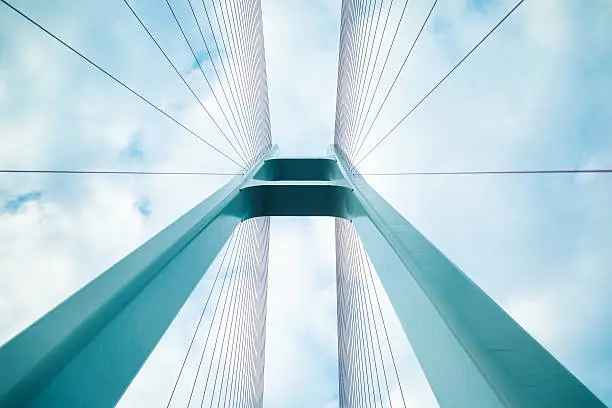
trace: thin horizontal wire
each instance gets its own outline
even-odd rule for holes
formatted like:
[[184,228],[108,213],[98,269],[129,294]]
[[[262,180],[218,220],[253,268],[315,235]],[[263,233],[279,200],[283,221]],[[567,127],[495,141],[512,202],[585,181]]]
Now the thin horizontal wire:
[[353,169],[362,162],[386,140],[412,113],[452,75],[486,40],[489,37],[524,3],[525,0],[520,0],[511,10],[507,12],[501,20],[459,61],[455,64],[453,68],[426,93],[394,126],[359,160],[356,163],[353,167]]
[[496,171],[461,171],[439,172],[409,172],[387,173],[364,173],[356,174],[354,175],[367,176],[425,176],[448,175],[501,175],[524,174],[564,174],[587,173],[612,173],[612,169],[559,169],[557,170],[518,170]]
[[101,175],[105,174],[116,175],[198,175],[221,176],[229,176],[242,175],[242,173],[207,172],[158,172],[136,171],[122,171],[84,170],[56,170],[22,169],[0,169],[0,174],[5,173],[44,174],[84,174]]
[[8,7],[64,46],[110,78],[162,114],[189,133],[203,142],[218,153],[222,155],[237,165],[244,170],[246,170],[243,166],[225,153],[179,121],[171,115],[150,101],[142,95],[130,87],[108,71],[93,61],[51,32],[5,0],[0,0],[4,4]]

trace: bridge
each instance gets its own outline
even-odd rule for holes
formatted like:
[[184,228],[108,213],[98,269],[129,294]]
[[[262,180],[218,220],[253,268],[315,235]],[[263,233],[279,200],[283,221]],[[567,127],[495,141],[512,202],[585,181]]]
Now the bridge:
[[[388,337],[387,328],[376,323],[380,307],[374,281],[381,284],[440,406],[477,408],[604,407],[602,402],[369,184],[357,167],[415,110],[525,1],[519,1],[390,131],[371,144],[365,144],[372,127],[365,124],[372,104],[367,102],[373,75],[368,75],[369,60],[377,60],[369,41],[356,41],[358,31],[380,24],[369,1],[344,1],[342,9],[336,125],[333,142],[326,157],[286,157],[278,154],[271,137],[260,4],[254,0],[222,9],[246,30],[235,46],[250,68],[238,73],[243,90],[228,81],[223,93],[239,95],[223,114],[229,130],[225,133],[181,74],[127,0],[126,5],[231,145],[231,151],[219,148],[23,12],[13,3],[1,0],[6,9],[22,17],[174,123],[240,168],[229,182],[35,322],[0,348],[0,407],[108,407],[116,405],[200,281],[208,274],[216,274],[196,330],[197,334],[215,285],[220,284],[212,320],[208,326],[204,349],[210,344],[214,358],[218,344],[230,358],[222,363],[203,365],[204,351],[197,370],[208,371],[201,396],[194,397],[194,387],[188,401],[201,406],[263,406],[270,217],[331,217],[335,219],[338,344],[338,391],[340,407],[391,405],[390,397],[384,398],[378,368],[385,371],[379,339]],[[223,322],[217,322],[214,342],[209,342],[218,309]],[[178,378],[194,343],[192,338]],[[438,1],[434,1],[424,25]],[[180,29],[179,20],[167,2]],[[209,10],[202,2],[210,24]],[[364,69],[356,61],[366,61]],[[191,7],[196,23],[200,21]]]

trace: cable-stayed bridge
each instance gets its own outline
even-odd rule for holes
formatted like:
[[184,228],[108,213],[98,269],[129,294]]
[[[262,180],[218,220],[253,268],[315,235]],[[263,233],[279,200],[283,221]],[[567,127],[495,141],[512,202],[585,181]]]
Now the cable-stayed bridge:
[[[379,297],[387,296],[441,407],[604,407],[603,403],[387,202],[367,182],[357,167],[395,134],[396,130],[440,88],[526,1],[520,0],[384,134],[374,134],[372,130],[439,1],[434,0],[388,89],[381,89],[381,78],[409,2],[403,2],[397,25],[388,24],[394,1],[345,0],[342,5],[334,140],[325,157],[298,158],[279,155],[272,141],[261,6],[260,1],[187,1],[189,14],[178,13],[175,2],[161,1],[212,97],[205,101],[169,54],[134,4],[124,0],[125,8],[152,43],[224,141],[223,145],[213,142],[113,72],[21,9],[18,3],[2,0],[4,12],[16,14],[47,38],[65,49],[197,140],[237,169],[231,181],[5,344],[0,350],[0,407],[103,407],[116,405],[204,274],[213,274],[212,283],[193,334],[166,400],[159,405],[176,406],[177,388],[187,383],[186,406],[263,406],[270,216],[322,216],[335,218],[338,345],[339,406],[392,406],[390,382],[397,383],[403,407],[405,399]],[[60,169],[1,169],[8,173],[187,175],[215,175],[215,172],[175,172]],[[610,173],[610,169],[520,169],[504,171],[411,172],[394,175],[554,174],[575,172]],[[204,340],[194,378],[187,378],[184,368],[199,334]],[[190,38],[184,28],[186,17],[196,25],[200,37]],[[374,107],[375,95],[384,95],[381,103]],[[207,53],[199,56],[200,41]]]

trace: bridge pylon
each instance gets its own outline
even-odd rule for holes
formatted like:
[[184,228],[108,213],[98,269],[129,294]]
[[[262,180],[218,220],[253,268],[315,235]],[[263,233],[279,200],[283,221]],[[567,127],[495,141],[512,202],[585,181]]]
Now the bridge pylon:
[[[67,299],[0,348],[0,407],[109,407],[117,403],[187,299],[239,224],[249,219],[274,216],[329,216],[347,220],[358,233],[405,333],[441,407],[495,408],[576,407],[605,407],[592,393],[372,188],[334,148],[323,158],[292,158],[276,156],[274,147],[246,173],[235,177],[220,189]],[[266,257],[258,260],[257,270],[268,268]],[[263,403],[260,394],[249,401],[258,407]],[[348,405],[340,388],[341,406]]]

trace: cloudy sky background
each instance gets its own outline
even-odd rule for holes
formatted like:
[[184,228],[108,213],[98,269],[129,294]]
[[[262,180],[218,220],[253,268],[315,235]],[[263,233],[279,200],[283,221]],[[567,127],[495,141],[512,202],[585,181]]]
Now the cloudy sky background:
[[[368,181],[607,404],[612,405],[611,301],[612,177],[601,175],[394,178],[370,176]],[[527,0],[512,18],[392,136],[359,167],[362,172],[558,168],[603,168],[612,166],[612,75],[609,68],[612,64],[612,5],[606,0],[581,1]],[[1,175],[0,180],[0,343],[4,342],[227,181],[228,177],[92,176]],[[219,156],[32,27],[5,7],[0,5],[0,167],[196,171],[236,171],[236,166]],[[333,219],[273,219],[272,224],[269,290],[265,406],[337,406],[336,342]],[[340,1],[262,1],[273,137],[282,152],[322,155],[332,139],[336,86]],[[21,1],[19,7],[159,104],[167,108],[218,146],[227,146],[121,1]],[[373,144],[515,3],[507,0],[441,0],[373,132]],[[209,283],[204,279],[120,403],[123,407],[164,406]],[[133,2],[196,89],[204,90],[204,83],[163,2],[138,1]],[[409,406],[437,406],[391,313],[387,313]],[[382,87],[386,91],[429,7],[430,0],[411,0]],[[187,23],[187,2],[173,1]],[[197,41],[196,27],[186,24],[187,33]],[[398,16],[402,1],[397,1],[391,16]]]

